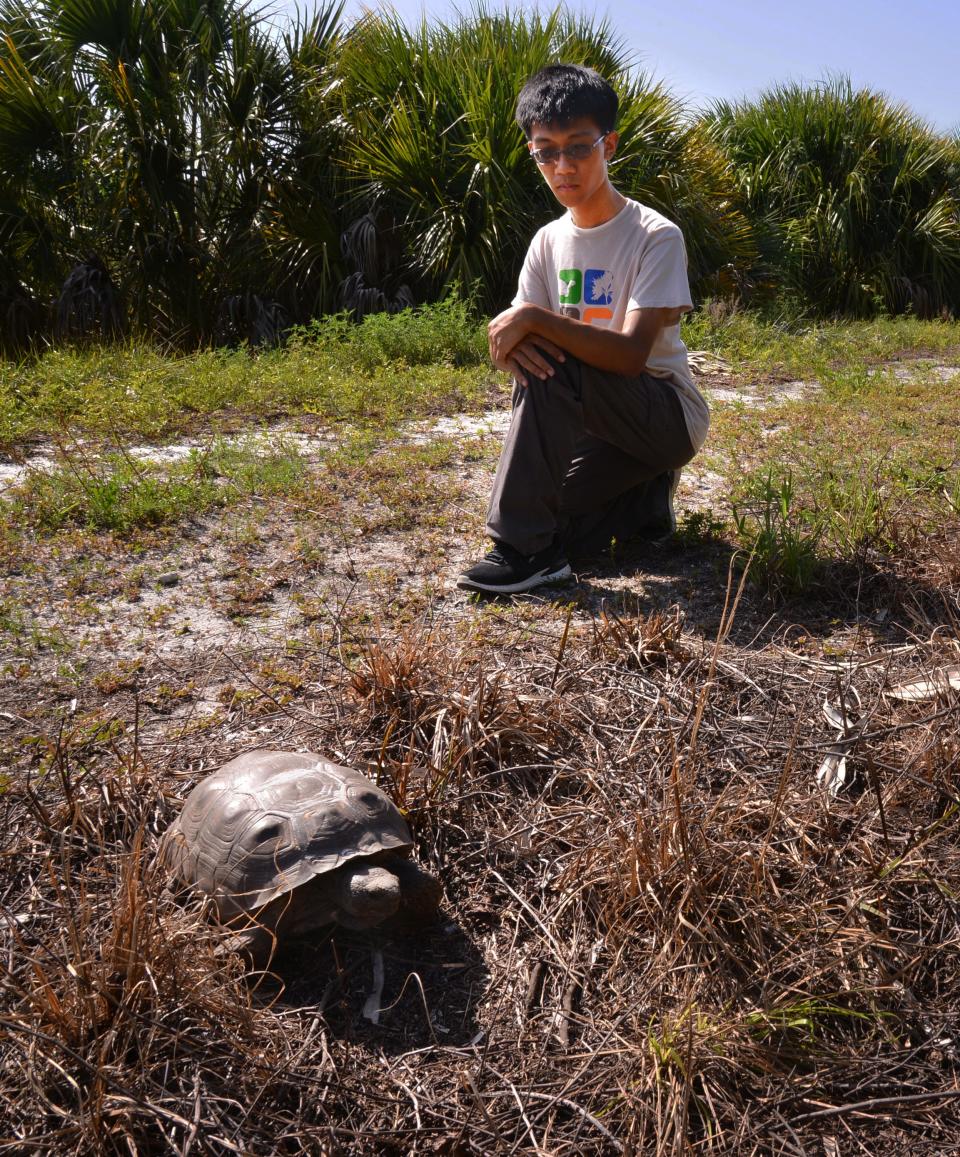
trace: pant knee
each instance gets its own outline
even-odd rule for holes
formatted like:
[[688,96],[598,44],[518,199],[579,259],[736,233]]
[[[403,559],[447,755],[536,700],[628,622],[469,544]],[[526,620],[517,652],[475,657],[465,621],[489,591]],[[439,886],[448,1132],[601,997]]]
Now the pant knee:
[[[582,366],[579,360],[569,355],[565,356],[562,360],[549,354],[544,353],[544,357],[552,369],[552,373],[545,379],[530,375],[528,379],[528,389],[532,387],[556,391],[558,387],[565,387],[570,390],[577,401],[581,401],[582,385]],[[549,401],[549,392],[546,399]]]

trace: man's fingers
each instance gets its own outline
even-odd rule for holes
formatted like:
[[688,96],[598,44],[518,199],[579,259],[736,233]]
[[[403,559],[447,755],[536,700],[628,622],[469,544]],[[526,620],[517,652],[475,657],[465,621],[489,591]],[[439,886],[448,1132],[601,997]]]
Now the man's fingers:
[[512,358],[508,358],[505,367],[518,383],[521,387],[526,387],[528,383],[524,372],[518,361]]
[[544,381],[555,374],[555,368],[547,358],[552,358],[561,362],[565,360],[565,352],[547,339],[536,337],[526,338],[517,343],[502,360],[495,360],[495,364],[508,370],[522,386],[528,385],[529,376],[534,376]]
[[528,375],[532,375],[542,380],[546,380],[553,372],[551,368],[531,357],[523,351],[514,350],[510,357],[513,363],[521,367]]
[[512,349],[510,356],[523,365],[532,373],[544,380],[554,374],[554,368],[544,355],[539,341],[525,340]]
[[538,335],[534,338],[530,339],[530,344],[557,360],[563,362],[566,356],[564,351],[549,340]]

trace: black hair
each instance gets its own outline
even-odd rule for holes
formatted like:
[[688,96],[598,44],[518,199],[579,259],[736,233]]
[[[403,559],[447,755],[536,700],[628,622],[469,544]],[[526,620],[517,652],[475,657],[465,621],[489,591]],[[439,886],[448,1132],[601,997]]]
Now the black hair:
[[580,117],[589,117],[595,120],[601,132],[608,133],[614,129],[618,108],[618,97],[611,85],[593,69],[582,65],[557,63],[541,69],[525,83],[518,97],[516,111],[516,121],[529,140],[534,124],[565,124]]

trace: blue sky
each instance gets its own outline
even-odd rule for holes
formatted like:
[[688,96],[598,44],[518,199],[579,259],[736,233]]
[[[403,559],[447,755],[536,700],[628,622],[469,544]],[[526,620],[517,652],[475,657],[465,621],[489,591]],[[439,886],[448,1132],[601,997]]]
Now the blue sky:
[[[637,55],[640,65],[663,81],[676,94],[700,105],[718,97],[735,98],[754,95],[779,81],[815,81],[830,73],[847,73],[855,83],[877,89],[904,103],[940,130],[960,130],[960,3],[956,0],[896,0],[788,0],[780,4],[767,0],[690,0],[674,6],[627,2],[585,9],[599,18],[606,12],[614,28]],[[454,9],[469,10],[469,3],[454,4],[446,0],[396,0],[392,6],[406,22],[417,22],[425,9],[428,19],[448,17]],[[274,11],[281,20],[293,14],[296,0],[254,0],[254,5]],[[374,1],[347,0],[346,17],[352,20],[365,9],[382,6]],[[487,0],[490,9],[507,7],[499,0]],[[534,7],[522,2],[509,7]]]

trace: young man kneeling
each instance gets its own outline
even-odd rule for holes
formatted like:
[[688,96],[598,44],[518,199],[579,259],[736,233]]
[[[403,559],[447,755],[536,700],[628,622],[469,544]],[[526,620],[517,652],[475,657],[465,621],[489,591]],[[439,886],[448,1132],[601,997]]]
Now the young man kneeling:
[[515,377],[511,424],[498,466],[485,524],[495,549],[458,577],[461,588],[505,594],[523,592],[570,575],[569,557],[593,554],[632,537],[663,538],[675,529],[673,497],[680,470],[703,444],[709,420],[706,403],[693,384],[679,328],[680,315],[692,308],[683,239],[679,228],[655,211],[623,196],[611,183],[607,170],[617,145],[617,93],[594,69],[559,63],[541,70],[526,83],[518,98],[516,118],[526,136],[530,153],[566,214],[538,231],[528,249],[513,304],[488,324],[492,362]]

